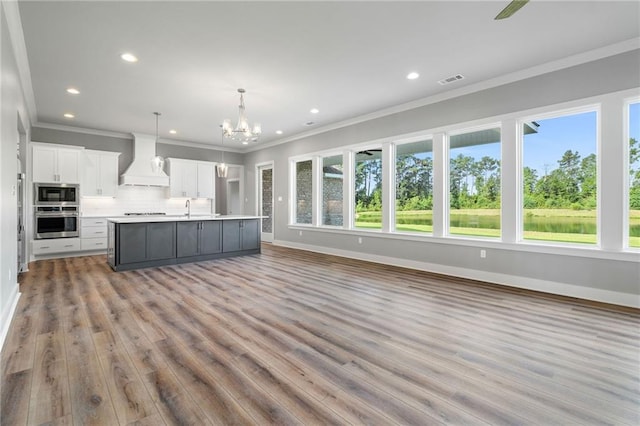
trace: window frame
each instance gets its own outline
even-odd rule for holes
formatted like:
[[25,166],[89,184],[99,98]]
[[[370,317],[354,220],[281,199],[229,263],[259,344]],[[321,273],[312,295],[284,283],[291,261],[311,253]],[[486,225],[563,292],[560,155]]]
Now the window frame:
[[640,252],[640,247],[632,247],[630,244],[630,185],[631,183],[629,174],[631,165],[629,161],[630,137],[631,139],[630,124],[630,110],[632,104],[640,104],[640,96],[624,98],[623,103],[623,163],[624,177],[623,186],[624,190],[623,201],[623,209],[624,213],[623,218],[623,242],[622,246],[624,251]]
[[[314,227],[314,221],[316,204],[314,194],[315,183],[314,174],[314,156],[308,155],[300,157],[290,158],[289,163],[289,190],[290,194],[289,199],[289,226],[295,226]],[[311,182],[312,188],[312,193],[311,197],[312,203],[312,218],[311,223],[301,223],[297,222],[297,189],[298,185],[297,178],[297,163],[311,161],[312,171],[312,178]]]
[[[517,224],[516,243],[521,244],[540,245],[552,247],[585,248],[601,248],[601,231],[602,227],[601,196],[602,182],[601,171],[602,167],[601,144],[601,102],[596,103],[586,103],[581,105],[564,108],[556,108],[550,107],[542,108],[541,112],[529,114],[516,119],[517,129],[518,159],[517,163],[518,173],[518,189]],[[522,131],[523,124],[538,120],[539,121],[592,112],[596,112],[595,129],[596,147],[596,239],[595,244],[583,243],[555,242],[556,241],[525,239],[524,236],[524,135]]]
[[[289,229],[308,230],[358,238],[365,236],[401,240],[520,251],[628,261],[636,258],[639,250],[628,247],[628,223],[624,223],[624,237],[621,221],[628,221],[628,214],[623,211],[622,202],[613,201],[624,198],[625,206],[628,202],[628,188],[621,185],[629,167],[622,172],[621,152],[628,156],[628,141],[623,144],[621,135],[628,133],[626,105],[640,100],[638,88],[635,88],[509,112],[456,123],[429,127],[420,130],[345,144],[335,144],[332,148],[288,157],[289,161],[311,159],[315,156],[328,156],[343,153],[344,181],[343,226],[336,228],[319,224],[296,224],[291,220],[294,189],[290,189],[289,206]],[[522,195],[523,145],[521,131],[523,122],[595,110],[597,118],[597,235],[598,245],[547,241],[524,240],[522,219],[523,205]],[[396,143],[423,138],[429,134],[433,138],[434,176],[433,234],[405,233],[389,229],[370,230],[354,227],[355,152],[381,144],[385,147],[392,147]],[[449,147],[448,134],[462,133],[478,128],[494,127],[496,123],[501,130],[501,239],[466,236],[448,235],[449,217],[444,217],[449,210]],[[395,170],[382,180],[394,193],[387,193],[385,206],[392,205],[394,212],[395,194]],[[290,169],[290,188],[296,187],[292,184],[296,174]],[[617,142],[617,147],[611,150],[612,136]],[[603,138],[607,139],[607,150],[602,150]],[[395,169],[395,155],[390,161]],[[389,221],[389,210],[383,218]],[[321,174],[314,170],[316,177]],[[604,242],[600,243],[603,234]]]
[[[384,142],[379,140],[355,146],[350,149],[350,154],[352,158],[351,174],[352,178],[351,181],[350,201],[349,205],[350,213],[350,221],[349,228],[357,231],[378,233],[385,232],[385,206],[385,194],[389,194],[385,189],[386,182],[385,179],[385,163],[384,159],[385,155],[385,145],[390,146],[390,142]],[[381,217],[380,228],[364,228],[356,226],[356,222],[357,214],[356,209],[357,205],[356,196],[356,169],[358,161],[356,157],[358,152],[370,150],[377,150],[380,149],[380,153],[381,197]]]
[[[502,207],[504,198],[503,193],[504,186],[503,181],[503,124],[505,120],[487,122],[473,126],[456,128],[452,130],[445,132],[444,143],[445,143],[444,162],[443,166],[444,172],[444,198],[442,207],[444,224],[443,233],[444,237],[455,239],[466,239],[486,241],[498,241],[502,242],[504,237],[503,211]],[[480,236],[451,234],[450,229],[450,212],[451,208],[450,203],[450,174],[451,144],[450,137],[484,130],[497,129],[500,131],[500,226],[500,237],[486,237]]]
[[[391,181],[389,195],[391,205],[390,207],[393,213],[390,217],[390,225],[389,223],[390,232],[401,235],[434,236],[434,227],[435,201],[436,186],[434,181],[436,168],[435,139],[434,134],[430,133],[423,133],[421,134],[407,138],[397,139],[391,143],[392,149],[391,161],[392,165]],[[427,141],[431,139],[432,147],[431,156],[433,165],[432,188],[433,193],[432,196],[433,201],[432,212],[432,230],[430,233],[413,231],[402,231],[397,230],[397,211],[396,207],[397,187],[397,151],[399,146],[419,142]]]
[[[332,229],[346,229],[348,227],[345,221],[346,220],[345,211],[350,207],[345,205],[345,193],[347,193],[347,188],[348,175],[350,171],[346,168],[345,153],[344,149],[339,151],[329,151],[318,155],[318,175],[319,173],[318,182],[318,194],[319,198],[318,209],[318,227]],[[324,159],[331,157],[340,157],[342,158],[341,162],[343,170],[342,185],[342,192],[343,196],[342,203],[342,225],[330,225],[324,224],[324,215],[323,211],[324,201],[324,182],[323,177],[324,163]]]

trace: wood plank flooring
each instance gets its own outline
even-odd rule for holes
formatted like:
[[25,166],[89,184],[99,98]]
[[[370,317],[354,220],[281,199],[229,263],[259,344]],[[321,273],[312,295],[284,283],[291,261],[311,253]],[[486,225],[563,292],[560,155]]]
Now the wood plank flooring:
[[610,307],[438,275],[265,245],[260,255],[116,273],[108,268],[104,255],[33,262],[21,281],[22,295],[3,350],[0,419],[1,425],[46,424],[73,425],[250,424],[404,424],[521,424],[640,425],[640,313],[636,310]]

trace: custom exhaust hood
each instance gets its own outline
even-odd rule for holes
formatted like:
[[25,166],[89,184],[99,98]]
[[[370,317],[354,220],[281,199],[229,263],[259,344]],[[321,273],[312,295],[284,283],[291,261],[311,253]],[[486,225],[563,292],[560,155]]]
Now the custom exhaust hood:
[[169,178],[162,169],[162,161],[158,162],[156,155],[156,136],[134,133],[133,145],[134,149],[132,162],[126,170],[120,177],[120,185],[153,186],[158,186],[165,187],[169,186]]

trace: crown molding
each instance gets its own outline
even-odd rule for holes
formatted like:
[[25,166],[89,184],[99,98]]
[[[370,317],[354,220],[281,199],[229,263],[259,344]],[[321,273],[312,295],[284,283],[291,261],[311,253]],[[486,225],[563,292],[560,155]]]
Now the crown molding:
[[40,122],[36,122],[32,127],[63,131],[86,134],[109,137],[115,138],[128,139],[132,141],[133,137],[132,133],[127,133],[104,130],[86,128],[50,123]]
[[341,128],[428,105],[454,98],[489,89],[571,67],[634,50],[640,49],[640,37],[638,37],[557,60],[514,72],[456,89],[451,90],[431,96],[380,110],[367,114],[327,125],[258,146],[246,148],[243,152],[247,153],[257,151]]
[[9,33],[20,81],[20,85],[30,123],[35,123],[37,120],[37,112],[29,64],[21,19],[17,0],[4,0],[1,2],[5,15]]
[[[133,133],[127,133],[79,127],[49,123],[38,122],[32,127],[63,131],[108,137],[132,140],[134,139]],[[168,145],[174,145],[221,151],[223,147],[216,145],[210,145],[194,142],[170,139],[158,138],[157,143]],[[243,153],[245,151],[235,148],[230,148],[224,147],[225,152]]]
[[171,139],[167,139],[159,138],[157,143],[161,144],[182,146],[189,147],[219,151],[231,152],[243,154],[247,151],[235,148],[230,148],[219,145],[209,145],[202,143],[188,141],[184,141]]

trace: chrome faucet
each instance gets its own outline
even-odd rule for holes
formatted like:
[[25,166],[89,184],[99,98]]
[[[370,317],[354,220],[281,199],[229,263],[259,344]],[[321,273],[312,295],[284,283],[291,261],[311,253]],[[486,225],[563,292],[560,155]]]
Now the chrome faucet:
[[190,217],[191,215],[191,204],[189,199],[187,199],[186,202],[185,206],[187,209],[187,216]]

